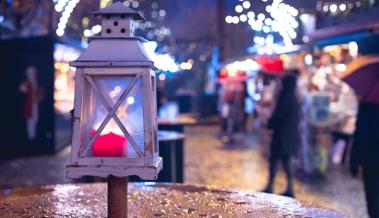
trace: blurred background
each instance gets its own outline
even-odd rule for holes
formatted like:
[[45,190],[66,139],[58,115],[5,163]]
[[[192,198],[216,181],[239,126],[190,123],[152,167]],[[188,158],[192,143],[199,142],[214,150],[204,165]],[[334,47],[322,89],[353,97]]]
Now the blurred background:
[[[175,156],[165,168],[175,168],[177,173],[162,172],[160,181],[202,184],[259,191],[264,189],[269,176],[269,162],[272,133],[268,124],[275,110],[282,85],[280,79],[290,74],[297,77],[296,97],[298,101],[300,143],[292,161],[294,172],[294,188],[297,198],[346,213],[356,217],[366,217],[367,213],[362,179],[352,177],[349,173],[354,132],[356,127],[359,102],[367,98],[369,103],[378,104],[375,90],[369,90],[367,95],[360,95],[367,78],[356,79],[357,85],[346,79],[361,66],[376,63],[369,71],[378,72],[379,36],[379,0],[194,0],[127,0],[122,3],[140,13],[147,20],[137,23],[136,34],[148,40],[143,45],[157,68],[157,90],[159,125],[161,146],[166,146],[167,150],[161,149],[161,157],[174,150]],[[91,178],[75,181],[65,179],[65,167],[69,160],[72,126],[72,116],[75,82],[75,68],[69,66],[88,46],[90,37],[98,35],[101,31],[100,20],[89,13],[112,4],[111,0],[0,0],[0,15],[1,109],[2,119],[0,135],[0,188],[6,190],[16,187],[25,187],[76,182],[94,182]],[[285,186],[285,174],[279,172],[276,186],[279,191]]]

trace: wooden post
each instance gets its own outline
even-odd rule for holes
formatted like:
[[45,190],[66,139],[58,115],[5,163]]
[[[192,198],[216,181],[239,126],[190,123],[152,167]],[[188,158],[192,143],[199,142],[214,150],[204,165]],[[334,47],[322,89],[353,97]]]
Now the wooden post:
[[127,191],[128,185],[128,177],[118,177],[110,176],[107,178],[108,192],[108,218],[127,218],[127,205],[128,195],[127,197],[128,189]]

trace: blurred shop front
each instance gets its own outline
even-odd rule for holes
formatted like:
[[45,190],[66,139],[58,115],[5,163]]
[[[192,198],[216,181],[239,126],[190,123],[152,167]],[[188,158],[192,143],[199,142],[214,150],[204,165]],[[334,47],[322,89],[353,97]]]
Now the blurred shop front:
[[[341,75],[347,68],[350,62],[357,57],[357,45],[354,41],[349,43],[323,47],[308,53],[299,54],[296,58],[303,60],[299,80],[299,96],[301,100],[302,117],[300,125],[302,144],[302,159],[303,169],[308,173],[325,173],[331,164],[348,164],[348,153],[355,126],[355,122],[358,102],[353,90],[342,80]],[[289,60],[296,57],[288,57]]]
[[287,74],[295,74],[298,78],[298,88],[297,93],[301,110],[299,129],[302,142],[298,152],[296,164],[297,168],[308,174],[324,175],[334,165],[341,165],[348,166],[353,134],[355,130],[355,125],[358,107],[358,99],[355,92],[343,79],[344,75],[361,56],[360,52],[370,49],[369,43],[378,43],[379,19],[373,19],[366,21],[359,21],[323,28],[318,24],[319,29],[312,28],[305,30],[307,43],[294,45],[292,50],[279,53],[272,52],[268,54],[253,54],[247,58],[242,58],[238,60],[225,63],[219,67],[218,80],[218,108],[222,123],[222,129],[224,133],[231,133],[244,131],[246,127],[256,131],[259,136],[260,143],[263,147],[263,154],[268,156],[272,132],[267,128],[267,124],[275,107],[282,77]]
[[310,41],[308,45],[309,50],[296,55],[302,59],[304,64],[302,69],[304,77],[300,81],[300,92],[303,97],[303,113],[304,117],[301,128],[303,131],[302,137],[303,143],[303,162],[306,172],[314,172],[325,173],[331,164],[341,164],[348,166],[353,133],[355,129],[355,122],[357,113],[358,101],[354,91],[342,80],[344,73],[354,67],[355,63],[363,56],[368,47],[376,47],[378,37],[375,30],[379,25],[378,19],[367,21],[359,21],[353,22],[348,25],[344,24],[320,29],[315,31],[309,35]]
[[[275,102],[280,88],[280,79],[283,75],[290,74],[295,74],[298,78],[298,86],[297,93],[301,110],[300,118],[299,131],[301,138],[301,146],[298,153],[296,162],[297,168],[308,174],[325,174],[332,164],[348,164],[347,160],[352,136],[354,130],[357,111],[357,99],[352,89],[344,82],[340,76],[346,69],[351,61],[357,57],[357,43],[351,41],[350,43],[321,47],[316,49],[308,47],[304,47],[296,53],[276,55],[269,57],[264,57],[264,61],[260,61],[261,71],[263,75],[259,93],[260,97],[257,103],[255,126],[260,136],[260,140],[265,149],[265,155],[269,154],[268,150],[271,138],[271,131],[267,128],[267,124],[270,117],[276,104]],[[271,67],[271,71],[266,69],[274,64],[278,66],[282,65],[282,68],[278,67]]]
[[253,114],[256,100],[255,100],[257,88],[256,83],[257,74],[259,69],[258,63],[253,58],[247,57],[249,58],[244,58],[240,61],[233,61],[220,66],[220,68],[217,80],[218,88],[218,109],[221,120],[221,126],[224,133],[230,134],[234,132],[244,131],[247,126],[249,115]]
[[218,76],[218,94],[219,98],[218,103],[219,114],[222,119],[222,128],[224,132],[237,132],[247,130],[255,130],[259,132],[261,141],[269,141],[270,136],[265,133],[265,128],[275,105],[274,103],[276,95],[278,79],[284,74],[283,66],[283,62],[280,57],[260,56],[252,56],[221,65]]
[[54,50],[54,70],[54,100],[55,122],[55,135],[56,141],[55,143],[58,148],[68,145],[71,141],[71,132],[72,126],[71,122],[74,98],[75,80],[75,68],[69,66],[69,62],[75,60],[81,53],[80,47],[75,47],[60,43],[55,43]]
[[57,43],[54,38],[48,35],[42,36],[6,39],[0,41],[0,45],[2,65],[2,74],[4,78],[1,92],[3,96],[3,102],[4,128],[1,132],[2,144],[0,148],[0,154],[5,155],[44,154],[53,153],[58,151],[70,143],[71,133],[71,116],[73,92],[74,83],[73,85],[74,70],[68,66],[69,61],[74,59],[79,55],[80,51],[72,47]]
[[[302,145],[299,151],[297,164],[298,168],[309,174],[325,174],[332,165],[348,165],[353,134],[355,129],[355,122],[357,113],[358,99],[353,89],[343,81],[343,76],[362,55],[358,53],[370,49],[368,43],[378,43],[378,19],[363,24],[359,22],[335,27],[317,30],[308,35],[310,40],[307,44],[302,45],[298,51],[292,53],[270,56],[271,59],[279,58],[283,63],[283,72],[292,72],[298,73],[298,95],[301,107],[301,117],[300,130]],[[280,88],[279,75],[276,78],[266,81],[263,90],[261,101],[258,105],[258,117],[261,142],[265,147],[269,147],[270,139],[270,131],[265,127],[274,107],[278,88]]]
[[219,112],[222,119],[222,128],[225,133],[243,131],[245,126],[258,132],[260,143],[263,147],[263,154],[268,157],[272,132],[266,127],[276,105],[276,101],[280,87],[280,79],[287,74],[294,74],[298,76],[298,88],[297,93],[301,109],[299,129],[302,142],[298,152],[296,164],[297,168],[308,174],[324,174],[334,165],[347,165],[354,131],[357,112],[358,100],[354,92],[348,84],[344,82],[341,76],[350,67],[350,63],[358,58],[359,42],[349,40],[339,44],[325,45],[309,44],[301,46],[298,51],[287,54],[279,54],[267,56],[261,55],[253,56],[223,65],[218,76],[219,88]]

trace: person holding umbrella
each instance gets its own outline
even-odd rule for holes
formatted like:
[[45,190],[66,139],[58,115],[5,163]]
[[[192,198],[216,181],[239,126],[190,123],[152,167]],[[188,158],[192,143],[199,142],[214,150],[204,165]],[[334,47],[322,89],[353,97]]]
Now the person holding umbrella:
[[378,36],[363,40],[358,43],[360,56],[348,66],[347,70],[342,76],[344,81],[352,87],[357,95],[359,100],[359,105],[356,123],[356,127],[353,139],[353,143],[350,160],[350,169],[353,176],[356,177],[361,169],[363,174],[364,190],[365,190],[368,213],[371,218],[379,218],[379,48],[379,38]]

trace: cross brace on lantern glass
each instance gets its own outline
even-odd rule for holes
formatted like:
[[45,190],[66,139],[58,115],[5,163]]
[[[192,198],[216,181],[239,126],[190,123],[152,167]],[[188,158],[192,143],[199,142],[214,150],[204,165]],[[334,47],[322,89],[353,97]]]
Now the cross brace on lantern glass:
[[155,75],[154,71],[148,68],[140,67],[133,67],[123,68],[118,66],[109,68],[97,67],[78,69],[76,77],[76,88],[73,141],[71,163],[67,168],[68,178],[75,178],[85,175],[105,177],[110,175],[121,176],[137,175],[144,179],[155,179],[162,166],[162,162],[158,154],[156,106]]
[[[98,88],[91,76],[85,75],[84,77],[99,98],[102,103],[105,107],[108,112],[108,114],[99,127],[96,131],[95,135],[91,139],[83,148],[81,154],[82,157],[86,155],[92,147],[94,143],[98,138],[106,126],[110,121],[113,118],[118,127],[119,127],[126,138],[137,154],[140,159],[142,157],[143,153],[133,138],[123,124],[119,118],[116,113],[137,82],[141,77],[140,75],[136,75],[136,76],[121,95],[119,99],[118,99],[116,103],[112,102],[112,99],[104,95],[102,91]],[[126,113],[127,107],[131,104],[126,104],[121,108],[120,112],[122,115],[127,117]],[[112,108],[112,103],[114,105]]]

